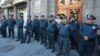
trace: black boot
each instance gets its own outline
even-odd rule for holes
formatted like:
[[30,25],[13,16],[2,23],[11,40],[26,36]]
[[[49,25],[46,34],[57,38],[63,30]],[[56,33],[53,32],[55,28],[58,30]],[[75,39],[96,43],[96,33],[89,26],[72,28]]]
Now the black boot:
[[26,43],[29,44],[31,42],[29,41]]
[[21,41],[21,44],[25,43],[25,41]]

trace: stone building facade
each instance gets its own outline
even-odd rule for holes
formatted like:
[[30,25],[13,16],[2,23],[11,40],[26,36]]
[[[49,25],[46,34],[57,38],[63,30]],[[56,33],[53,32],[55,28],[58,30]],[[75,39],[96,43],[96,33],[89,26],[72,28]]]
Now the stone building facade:
[[[9,1],[13,1],[14,4],[14,1],[15,1],[15,5],[13,4],[14,5],[12,5],[14,9],[14,14],[16,19],[18,12],[17,14],[17,9],[16,8],[18,7],[14,6],[17,4],[21,4],[26,1],[26,8],[25,6],[26,11],[24,11],[25,15],[24,16],[26,22],[27,18],[27,15],[31,15],[31,16],[33,20],[33,16],[35,15],[42,16],[40,15],[45,15],[47,17],[50,15],[57,15],[58,13],[58,4],[59,6],[58,1],[61,1],[67,3],[67,1],[71,1],[69,0],[8,0]],[[82,4],[81,8],[81,12],[80,15],[82,15],[78,18],[80,18],[80,22],[86,22],[86,16],[87,14],[91,14],[95,16],[97,18],[96,23],[100,25],[99,20],[100,22],[99,16],[100,18],[100,10],[99,12],[100,8],[100,3],[99,5],[100,0],[71,0],[73,1],[82,1],[81,6]],[[7,10],[9,6],[5,6],[5,7]],[[66,6],[65,10],[67,8]]]
[[2,10],[0,6],[0,20],[2,17]]
[[[57,0],[31,0],[31,14],[33,18],[33,15],[39,15],[39,16],[43,14],[47,16],[52,15],[56,15],[57,13],[56,9],[57,11]],[[99,5],[100,0],[82,0],[82,22],[86,22],[86,15],[88,14],[92,14],[93,15],[97,18],[96,22],[99,26],[100,25],[99,21],[100,21],[99,17],[100,19],[100,14],[99,16],[100,12],[99,9],[100,11],[100,3]],[[38,4],[37,6],[34,4]],[[39,1],[39,4],[38,3]],[[37,11],[36,12],[36,10],[37,10]]]
[[83,22],[86,22],[86,18],[85,20],[86,16],[85,18],[86,14],[92,14],[98,19],[95,21],[99,26],[100,24],[100,18],[99,20],[100,16],[100,0],[84,0],[83,3]]

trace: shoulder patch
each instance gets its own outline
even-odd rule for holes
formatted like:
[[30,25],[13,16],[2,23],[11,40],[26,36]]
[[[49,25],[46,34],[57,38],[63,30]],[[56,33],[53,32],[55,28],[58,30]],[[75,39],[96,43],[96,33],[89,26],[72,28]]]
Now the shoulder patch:
[[96,26],[92,26],[92,29],[96,29]]
[[68,27],[67,23],[65,26]]

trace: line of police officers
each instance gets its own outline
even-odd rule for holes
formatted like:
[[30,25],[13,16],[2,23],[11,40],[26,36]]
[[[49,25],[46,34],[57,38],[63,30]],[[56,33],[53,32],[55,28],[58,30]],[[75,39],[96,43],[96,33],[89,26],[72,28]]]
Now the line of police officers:
[[[41,41],[41,44],[44,44],[45,47],[47,47],[47,49],[52,49],[52,53],[53,52],[56,50],[55,45],[56,42],[58,44],[57,47],[58,45],[57,56],[65,55],[63,56],[70,56],[69,52],[71,52],[68,50],[72,49],[77,50],[75,51],[79,52],[80,56],[92,56],[93,51],[95,46],[95,39],[96,41],[97,37],[99,34],[97,36],[97,31],[99,28],[100,27],[96,24],[94,24],[94,20],[97,19],[92,15],[88,14],[87,17],[87,23],[80,24],[77,20],[76,18],[75,20],[75,16],[71,16],[70,19],[66,16],[64,14],[60,14],[56,16],[56,20],[55,17],[53,15],[49,16],[47,20],[44,15],[41,15],[41,19],[39,20],[38,16],[35,15],[33,21],[29,15],[27,21],[26,26],[22,26],[24,25],[24,21],[22,16],[19,16],[18,19],[15,20],[13,17],[13,15],[10,15],[10,18],[8,19],[7,20],[5,16],[4,15],[1,21],[0,19],[0,31],[2,35],[3,38],[12,37],[12,38],[16,37],[13,35],[15,34],[14,31],[16,25],[17,29],[17,41],[21,41],[21,43],[26,43],[24,42],[30,43],[32,37],[34,37],[35,40],[40,41]],[[81,37],[80,35],[80,41],[78,42],[77,40],[80,33]],[[24,35],[23,28],[25,28],[25,33]],[[8,28],[8,32],[9,36],[7,36],[7,30]],[[99,42],[100,44],[100,41],[98,41]],[[70,45],[71,43],[71,47]]]

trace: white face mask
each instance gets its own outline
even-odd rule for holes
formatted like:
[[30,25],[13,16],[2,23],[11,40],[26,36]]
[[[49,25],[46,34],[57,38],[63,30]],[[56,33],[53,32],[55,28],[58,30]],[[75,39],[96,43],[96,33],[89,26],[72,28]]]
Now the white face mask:
[[61,19],[58,17],[56,17],[56,19]]

